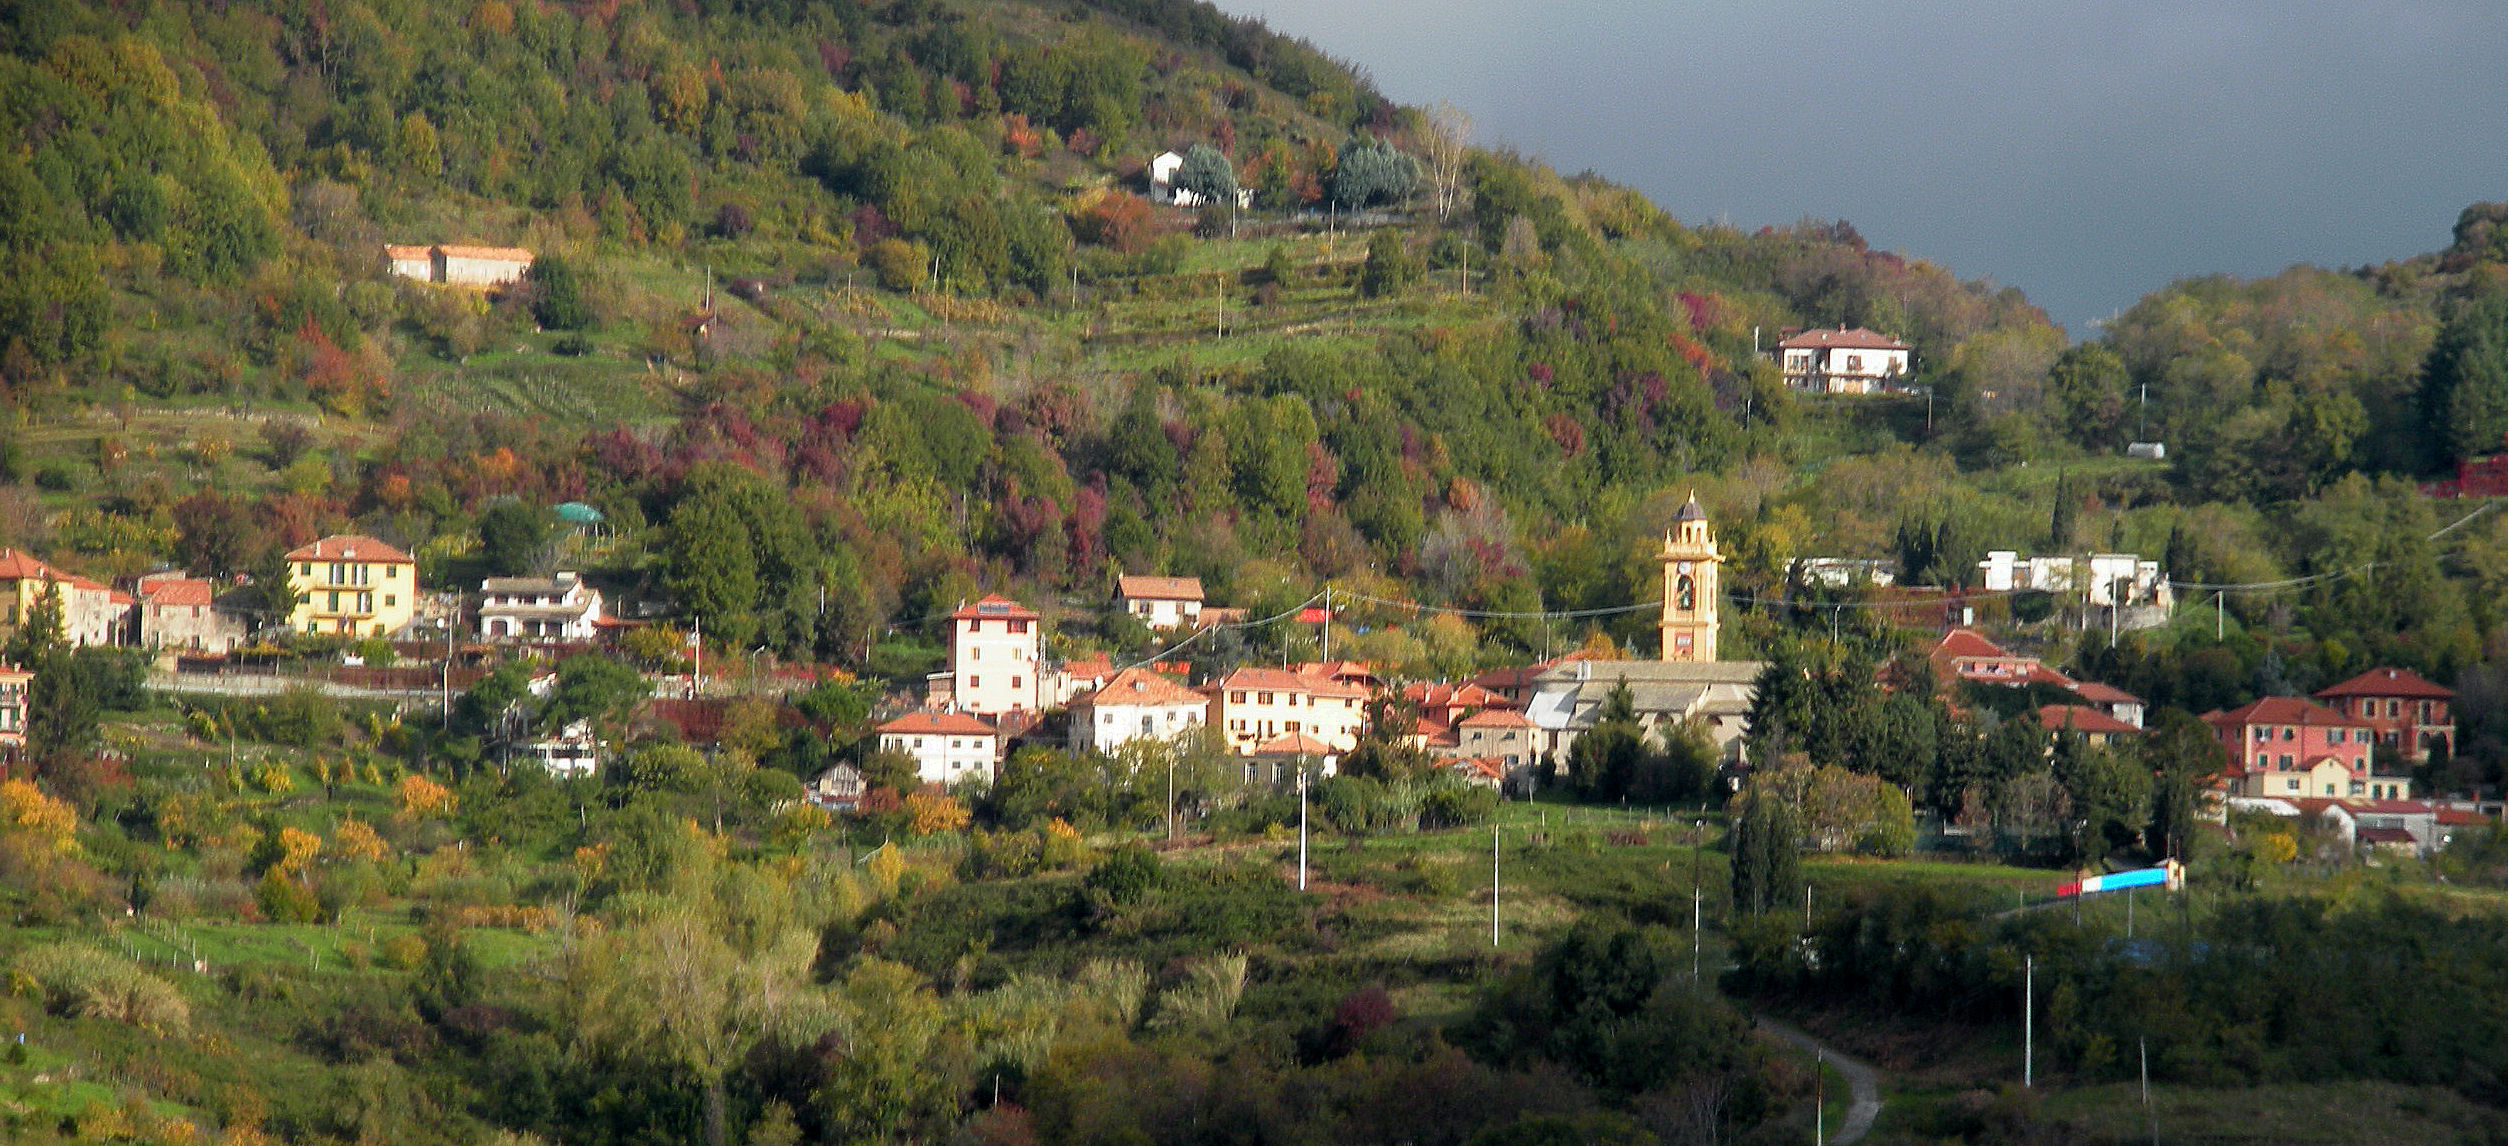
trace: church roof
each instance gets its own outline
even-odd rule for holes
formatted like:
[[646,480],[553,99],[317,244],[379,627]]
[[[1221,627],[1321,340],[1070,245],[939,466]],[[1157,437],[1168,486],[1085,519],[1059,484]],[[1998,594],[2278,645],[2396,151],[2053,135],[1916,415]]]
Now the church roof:
[[1684,522],[1693,521],[1705,521],[1708,516],[1702,505],[1693,496],[1679,510],[1676,515],[1676,521]]

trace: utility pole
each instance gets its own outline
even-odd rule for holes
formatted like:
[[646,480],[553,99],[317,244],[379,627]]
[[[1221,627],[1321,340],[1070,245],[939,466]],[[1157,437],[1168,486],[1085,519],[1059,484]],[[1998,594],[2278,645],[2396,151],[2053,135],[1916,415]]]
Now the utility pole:
[[1500,915],[1499,910],[1500,874],[1499,868],[1500,858],[1500,830],[1498,825],[1493,819],[1492,833],[1492,946],[1495,950],[1500,944]]
[[1215,312],[1217,316],[1217,337],[1225,338],[1224,289],[1224,273],[1215,274],[1214,287]]
[[691,699],[702,699],[702,617],[700,613],[694,620],[694,625],[690,643],[694,650]]
[[2216,592],[2216,644],[2225,641],[2225,591]]
[[1815,1146],[1822,1146],[1825,1141],[1825,1047],[1815,1046]]
[[1332,614],[1332,588],[1328,582],[1323,591],[1323,597],[1322,660],[1330,662]]
[[1174,789],[1174,761],[1171,755],[1166,768],[1167,782],[1167,835],[1170,843],[1174,842],[1176,835],[1175,800]]
[[1298,887],[1300,891],[1306,890],[1308,874],[1308,797],[1305,765],[1302,757],[1296,765],[1300,815],[1299,822]]
[[2034,955],[2025,957],[2024,1029],[2024,1088],[2033,1088],[2034,1066]]
[[1703,922],[1703,890],[1694,884],[1693,891],[1693,956],[1692,979],[1694,984],[1699,983],[1701,972],[1701,949]]

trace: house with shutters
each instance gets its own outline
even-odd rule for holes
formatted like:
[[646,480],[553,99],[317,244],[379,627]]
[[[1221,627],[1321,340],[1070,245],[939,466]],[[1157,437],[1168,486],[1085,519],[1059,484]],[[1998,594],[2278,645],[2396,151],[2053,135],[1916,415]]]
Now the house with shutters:
[[335,633],[354,636],[389,636],[407,628],[417,609],[419,589],[415,560],[409,553],[370,536],[330,536],[287,553],[290,587],[296,595],[296,605],[288,620],[289,628],[302,633]]
[[2078,735],[2089,745],[2101,747],[2112,746],[2144,735],[2144,729],[2086,705],[2044,705],[2037,710],[2037,718],[2050,734]]
[[[1211,719],[1233,751],[1250,757],[1283,737],[1300,737],[1334,755],[1354,749],[1366,718],[1367,689],[1343,682],[1328,673],[1240,667],[1203,690],[1211,699]],[[1304,751],[1303,745],[1290,745],[1291,754]]]
[[212,582],[174,572],[144,576],[137,582],[136,628],[138,645],[151,650],[225,654],[250,641],[250,622],[244,611],[219,606]]
[[1000,753],[1000,734],[992,723],[976,715],[960,712],[917,711],[877,726],[879,750],[907,755],[916,761],[920,782],[948,786],[969,778],[991,782]]
[[55,567],[22,551],[0,548],[0,622],[14,628],[49,594],[57,589],[60,595],[63,638],[73,647],[101,647],[128,643],[135,598],[90,578]]
[[27,738],[29,699],[33,673],[29,670],[0,662],[0,764],[14,765],[24,757]]
[[[986,715],[1032,712],[1040,707],[1040,614],[1012,599],[992,593],[951,613],[952,634],[951,659],[946,704],[958,711]],[[934,695],[934,704],[945,699]]]
[[1131,741],[1141,739],[1166,740],[1193,733],[1205,725],[1212,698],[1144,667],[1120,670],[1098,688],[1076,698],[1068,705],[1067,742],[1074,752],[1110,752]]
[[1972,629],[1959,627],[1950,630],[1927,654],[1947,679],[1971,681],[2016,687],[2032,683],[2047,683],[2069,688],[2075,684],[2069,677],[2044,665],[2040,659],[2008,650]]
[[485,640],[520,643],[590,643],[596,639],[604,600],[599,590],[584,583],[578,573],[562,570],[551,577],[494,577],[482,579],[477,613],[477,633]]
[[1809,329],[1785,338],[1778,343],[1779,361],[1786,384],[1793,389],[1824,394],[1873,394],[1909,376],[1912,350],[1908,344],[1865,328]]
[[1119,611],[1130,614],[1152,629],[1191,627],[1198,624],[1203,610],[1204,592],[1200,578],[1135,575],[1122,575],[1117,578],[1116,605]]
[[2403,760],[2416,764],[2425,761],[2434,748],[2452,758],[2456,731],[2451,709],[2455,691],[2433,683],[2407,668],[2383,667],[2374,669],[2315,693],[2317,701],[2371,726],[2377,743],[2397,750]]
[[2202,718],[2231,761],[2221,780],[2227,795],[2290,798],[2360,797],[2402,799],[2410,797],[2410,779],[2372,774],[2374,729],[2365,722],[2299,697],[2267,697],[2237,708],[2205,714]]

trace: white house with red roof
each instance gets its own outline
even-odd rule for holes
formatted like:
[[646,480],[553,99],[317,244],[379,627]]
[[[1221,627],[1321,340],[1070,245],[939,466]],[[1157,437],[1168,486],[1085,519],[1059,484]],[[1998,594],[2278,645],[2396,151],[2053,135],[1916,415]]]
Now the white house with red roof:
[[1220,729],[1230,748],[1242,755],[1255,755],[1283,736],[1303,737],[1323,746],[1325,753],[1345,753],[1354,748],[1365,723],[1365,703],[1371,693],[1365,688],[1343,682],[1331,673],[1259,668],[1238,668],[1204,690],[1212,698],[1211,722]]
[[1912,349],[1908,344],[1868,329],[1840,327],[1834,330],[1823,328],[1807,330],[1785,338],[1777,344],[1780,363],[1786,383],[1795,389],[1828,394],[1872,394],[1909,375]]
[[2069,688],[2074,684],[2071,678],[2046,666],[2038,658],[2011,652],[1972,629],[1960,627],[1951,629],[1927,654],[1946,675],[1959,679],[2015,687],[2032,683],[2047,683]]
[[949,703],[959,711],[989,715],[1033,711],[1040,707],[1040,613],[1000,594],[990,594],[951,613],[952,633]]
[[1136,575],[1122,575],[1117,578],[1116,607],[1135,617],[1153,630],[1196,626],[1203,610],[1204,590],[1200,578]]
[[1000,735],[992,723],[978,716],[961,712],[917,711],[878,726],[879,750],[907,755],[917,762],[919,779],[924,783],[950,785],[971,777],[990,783],[1000,754]]
[[2409,668],[2379,667],[2317,692],[2314,696],[2329,707],[2369,724],[2377,734],[2376,742],[2398,750],[2404,760],[2417,763],[2426,760],[2433,747],[2453,755],[2455,731],[2451,708],[2455,691],[2431,682]]
[[2373,730],[2368,724],[2300,697],[2267,697],[2232,710],[2211,712],[2201,717],[2231,760],[2223,779],[2229,795],[2284,798],[2409,797],[2411,784],[2407,778],[2372,775]]
[[2088,706],[2139,729],[2144,728],[2146,701],[2115,687],[2097,681],[2078,681],[2071,688]]
[[23,551],[0,548],[0,606],[7,611],[0,621],[12,627],[20,624],[45,596],[57,589],[60,595],[63,638],[73,647],[105,646],[126,643],[129,615],[135,599],[90,578],[55,567]]
[[1142,739],[1167,740],[1192,733],[1206,725],[1211,698],[1159,673],[1136,667],[1118,671],[1100,687],[1073,700],[1068,707],[1068,743],[1074,752],[1110,752],[1130,741]]

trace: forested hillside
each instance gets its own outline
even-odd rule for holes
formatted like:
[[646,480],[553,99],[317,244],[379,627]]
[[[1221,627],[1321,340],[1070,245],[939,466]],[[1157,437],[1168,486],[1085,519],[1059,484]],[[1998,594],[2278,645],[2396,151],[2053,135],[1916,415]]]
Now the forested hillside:
[[[284,613],[289,548],[350,531],[408,548],[429,591],[576,570],[643,628],[563,662],[446,646],[442,713],[295,688],[254,698],[151,690],[146,656],[67,648],[57,611],[16,613],[2,660],[35,666],[29,756],[0,781],[0,1033],[0,1127],[16,1140],[431,1142],[1713,1142],[1798,1140],[1837,1083],[1756,1030],[1740,1003],[1879,1016],[1876,1040],[1982,1047],[1947,1065],[1920,1054],[1879,1141],[2123,1141],[2001,1082],[2018,975],[2067,976],[2040,1059],[2079,1095],[2127,1077],[2127,1039],[2149,1038],[2159,1085],[2198,1107],[2259,1078],[2368,1087],[2414,1129],[2483,1127],[2497,1115],[2500,961],[2466,957],[2424,987],[2425,937],[2495,944],[2508,845],[2492,830],[2439,857],[2362,860],[2314,826],[2194,820],[2219,754],[2195,714],[2404,665],[2455,689],[2456,739],[2410,777],[2420,793],[2498,797],[2508,745],[2500,602],[2508,599],[2508,517],[2417,489],[2508,438],[2508,204],[2467,207],[2446,249],[2373,267],[2172,283],[2077,342],[2016,290],[1874,246],[1842,220],[1740,230],[1471,140],[1468,116],[1394,104],[1328,52],[1200,4],[1159,0],[235,0],[204,4],[0,1],[0,546],[111,584],[175,565],[264,614]],[[1705,734],[1612,710],[1532,804],[1466,785],[1406,738],[1418,715],[1381,696],[1366,743],[1305,802],[1211,742],[1102,753],[1031,744],[949,794],[873,745],[872,725],[918,700],[958,605],[998,590],[1041,611],[1044,659],[1178,660],[1191,678],[1323,654],[1317,625],[1216,626],[1181,652],[1107,601],[1118,572],[1200,577],[1214,605],[1285,617],[1333,588],[1332,650],[1395,683],[1458,679],[1567,652],[1652,655],[1663,531],[1694,492],[1726,556],[1722,655],[1767,660],[1748,747],[1771,768],[1726,819]],[[1917,649],[1966,607],[2013,645],[2150,702],[2147,744],[2096,748],[2033,723],[2038,692],[1935,686]],[[2074,597],[1976,591],[1985,551],[2140,553],[2181,583],[2166,625],[2108,639]],[[2058,865],[2192,858],[2198,894],[2171,904],[2164,952],[2119,911],[2029,914]],[[1833,397],[1789,390],[1769,351],[1803,327],[1869,327],[1915,348],[1907,392]],[[530,274],[486,290],[395,275],[387,246],[525,248]],[[742,691],[699,726],[650,702],[701,626],[705,670]],[[2277,995],[2231,962],[2272,955],[2262,935],[2369,969]],[[555,780],[513,753],[578,721],[613,749],[597,777]],[[395,648],[291,633],[239,656],[296,674]],[[1901,585],[1821,584],[1799,572],[1805,557],[1890,558]],[[837,761],[861,765],[859,801],[840,817],[802,796]],[[1169,150],[1192,209],[1161,201],[1148,167]],[[1798,860],[1814,836],[1858,856]]]

